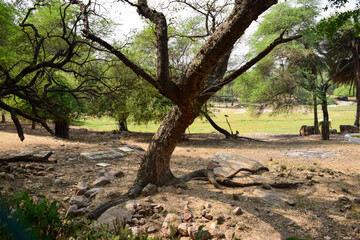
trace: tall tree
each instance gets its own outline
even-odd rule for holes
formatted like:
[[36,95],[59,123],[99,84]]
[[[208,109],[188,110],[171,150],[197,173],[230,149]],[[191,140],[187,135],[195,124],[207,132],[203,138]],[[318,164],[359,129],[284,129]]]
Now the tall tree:
[[89,21],[93,5],[89,4],[85,5],[82,1],[72,1],[78,4],[81,10],[83,19],[83,33],[86,38],[95,42],[101,47],[112,53],[127,66],[152,85],[164,96],[169,99],[176,105],[164,119],[156,133],[153,137],[141,163],[134,185],[125,196],[111,201],[99,207],[90,214],[89,218],[95,218],[106,209],[130,197],[138,196],[142,188],[148,184],[163,185],[191,179],[195,176],[204,175],[206,170],[199,171],[177,179],[170,170],[170,159],[179,139],[186,129],[199,114],[199,110],[212,95],[246,71],[278,45],[295,39],[300,36],[284,38],[285,31],[262,51],[244,65],[224,77],[223,71],[227,63],[229,54],[237,40],[242,36],[253,20],[278,1],[274,0],[256,0],[234,1],[229,14],[214,30],[188,64],[178,79],[172,80],[170,70],[168,24],[164,14],[148,5],[148,1],[140,0],[136,2],[124,1],[137,9],[138,13],[154,25],[156,37],[156,74],[150,74],[126,56],[121,49],[116,48],[104,39],[96,35]]

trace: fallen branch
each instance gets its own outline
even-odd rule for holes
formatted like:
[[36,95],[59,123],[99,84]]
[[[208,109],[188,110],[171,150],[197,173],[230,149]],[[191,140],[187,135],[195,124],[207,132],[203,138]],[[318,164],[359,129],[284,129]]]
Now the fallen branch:
[[[220,178],[218,177],[214,179],[219,183],[219,184],[230,187],[243,187],[256,186],[260,186],[264,183],[260,182],[244,183],[242,183],[236,182],[226,178]],[[288,182],[282,182],[280,183],[271,183],[269,184],[271,187],[284,189],[287,188],[296,188],[305,183],[301,182],[296,182],[292,183]]]
[[42,157],[30,154],[29,154],[18,156],[7,158],[0,158],[0,162],[35,162],[50,163],[49,159],[53,152],[49,152],[49,153]]

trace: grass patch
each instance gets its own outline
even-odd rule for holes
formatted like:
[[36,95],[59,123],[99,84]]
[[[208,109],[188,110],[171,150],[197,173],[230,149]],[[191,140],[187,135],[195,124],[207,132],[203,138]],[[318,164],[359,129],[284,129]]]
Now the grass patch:
[[[229,113],[213,113],[212,119],[220,126],[228,130],[229,130],[224,114],[227,114],[233,131],[238,131],[242,134],[251,133],[298,133],[301,126],[304,125],[313,125],[313,113],[305,110],[294,113],[290,113],[286,115],[271,116],[267,112],[257,117],[247,112],[243,113],[242,112],[236,113],[233,109],[229,109]],[[339,130],[339,125],[350,125],[354,123],[356,111],[354,105],[349,106],[343,106],[329,107],[329,115],[332,120],[332,128]],[[81,126],[96,130],[100,130],[107,131],[117,129],[116,123],[114,119],[107,117],[100,118],[88,118],[82,121],[77,121],[72,124],[75,126]],[[191,133],[210,133],[215,131],[208,122],[197,118],[189,128]],[[130,123],[128,126],[130,131],[141,132],[155,132],[161,123],[152,123],[145,125],[137,125]],[[322,114],[319,114],[319,119],[322,119]],[[318,113],[322,113],[320,109]]]

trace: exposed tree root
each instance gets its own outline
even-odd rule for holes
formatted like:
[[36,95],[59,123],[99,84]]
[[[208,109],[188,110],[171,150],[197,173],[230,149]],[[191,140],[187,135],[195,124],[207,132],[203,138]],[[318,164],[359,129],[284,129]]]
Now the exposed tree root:
[[256,174],[261,171],[268,171],[270,170],[266,167],[261,167],[259,168],[254,170],[246,168],[241,168],[239,169],[227,176],[225,178],[229,179],[233,179],[238,173],[242,171],[246,171],[252,173],[252,174]]
[[0,158],[0,162],[35,162],[50,163],[49,158],[53,153],[54,152],[49,152],[48,154],[43,157],[41,157],[34,155],[29,154],[18,156],[7,158]]
[[[238,170],[230,175],[229,176],[230,178],[215,177],[213,171],[206,169],[201,169],[187,174],[180,178],[175,178],[167,185],[179,184],[183,182],[187,182],[191,180],[203,180],[208,181],[212,184],[219,189],[224,189],[224,186],[229,187],[243,187],[258,186],[264,184],[261,182],[243,183],[239,183],[231,180],[235,175],[241,171],[247,171],[253,173],[253,174],[263,170],[269,170],[265,167],[261,167],[258,169],[254,170],[243,168]],[[110,208],[117,205],[125,202],[131,199],[134,199],[140,196],[142,190],[146,184],[140,183],[133,186],[126,194],[119,197],[115,199],[109,201],[101,205],[85,216],[86,218],[91,220],[95,220],[103,213]],[[300,182],[292,183],[286,182],[280,183],[273,183],[269,185],[275,188],[295,188],[304,183]]]

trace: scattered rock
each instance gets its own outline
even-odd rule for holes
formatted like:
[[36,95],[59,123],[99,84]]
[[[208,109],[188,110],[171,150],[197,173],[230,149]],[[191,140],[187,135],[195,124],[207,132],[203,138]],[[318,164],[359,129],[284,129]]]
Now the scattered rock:
[[54,181],[54,184],[59,184],[57,185],[64,184],[64,181],[61,179],[54,179],[53,183]]
[[242,215],[243,213],[243,212],[240,207],[238,207],[234,209],[233,212],[235,215]]
[[209,231],[212,236],[216,238],[221,238],[225,237],[224,233],[220,230],[216,223],[217,222],[212,222],[209,226]]
[[90,199],[93,199],[96,195],[104,193],[104,190],[101,188],[94,188],[90,189],[84,193],[84,196]]
[[126,202],[125,206],[124,208],[129,211],[133,213],[134,213],[138,204],[138,202],[133,200]]
[[264,182],[263,184],[262,182],[262,188],[267,190],[271,190],[271,187],[269,183]]
[[90,202],[88,198],[81,196],[72,196],[70,199],[70,205],[77,205],[78,208],[82,208],[88,206],[89,202]]
[[217,216],[213,218],[217,221],[215,222],[220,225],[224,223],[225,221],[224,217],[220,216]]
[[153,226],[151,226],[147,228],[147,233],[154,233],[158,230]]
[[110,183],[110,179],[106,177],[102,176],[98,178],[93,182],[92,186],[104,186]]
[[113,199],[117,198],[121,196],[121,192],[119,190],[115,189],[111,190],[107,193],[107,198],[112,199]]
[[177,194],[181,194],[182,192],[181,188],[177,188],[176,192]]
[[124,147],[119,147],[118,149],[124,152],[132,152],[135,150],[127,146],[122,146]]
[[126,156],[124,155],[126,154],[113,150],[109,150],[107,151],[89,152],[85,153],[81,153],[80,156],[90,160],[94,160],[111,159],[118,158]]
[[181,236],[189,236],[188,229],[188,223],[181,223],[180,225],[179,223],[178,230],[178,231]]
[[65,217],[72,216],[74,216],[76,211],[78,210],[78,206],[75,204],[72,205],[71,204],[67,211]]
[[292,200],[288,200],[287,203],[289,206],[295,206],[296,204],[296,202]]
[[111,164],[106,163],[102,162],[103,163],[97,163],[96,166],[101,167],[107,167],[111,165]]
[[78,195],[83,195],[89,188],[88,184],[84,182],[79,182],[76,186],[75,185],[76,193]]
[[307,173],[306,175],[306,179],[311,180],[313,178],[313,174],[311,173]]
[[185,221],[190,221],[193,217],[192,212],[188,211],[185,211],[182,215],[182,219]]
[[121,178],[125,176],[124,172],[119,169],[112,169],[104,176],[111,176],[115,179],[116,178]]
[[132,217],[132,213],[122,207],[118,205],[110,208],[106,211],[97,219],[97,223],[96,225],[100,226],[100,224],[103,224],[105,226],[109,226],[112,230],[114,227],[114,222],[115,224],[116,220],[120,220],[120,222],[130,222]]
[[143,196],[148,196],[154,194],[157,190],[157,186],[153,184],[150,183],[148,184],[143,188],[142,193]]
[[175,214],[171,213],[170,213],[165,217],[161,230],[161,236],[166,237],[170,237],[176,235],[177,231],[178,231],[178,227],[181,222],[181,217]]
[[10,181],[14,181],[15,180],[15,176],[12,174],[6,174],[5,177],[6,180]]

